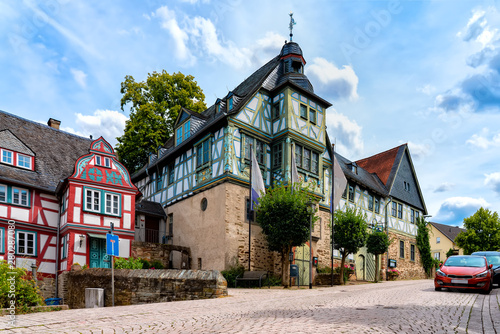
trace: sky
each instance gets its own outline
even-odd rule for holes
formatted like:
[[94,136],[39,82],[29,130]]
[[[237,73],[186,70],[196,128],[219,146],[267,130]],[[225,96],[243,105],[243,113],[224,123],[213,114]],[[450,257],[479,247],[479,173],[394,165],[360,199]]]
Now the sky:
[[43,123],[52,118],[60,120],[62,130],[84,136],[105,137],[114,147],[129,115],[129,108],[120,109],[121,83],[127,74],[142,82],[152,71],[191,74],[203,90],[207,106],[223,97],[262,65],[280,52],[285,40],[289,40],[289,13],[294,12],[293,40],[301,46],[306,62],[305,71],[317,94],[333,104],[327,111],[327,130],[339,153],[351,160],[358,160],[406,143],[409,148],[431,221],[459,226],[481,206],[497,212],[500,207],[500,0],[470,1],[393,0],[389,1],[361,0],[308,1],[178,0],[109,1],[81,0],[0,0],[0,110]]

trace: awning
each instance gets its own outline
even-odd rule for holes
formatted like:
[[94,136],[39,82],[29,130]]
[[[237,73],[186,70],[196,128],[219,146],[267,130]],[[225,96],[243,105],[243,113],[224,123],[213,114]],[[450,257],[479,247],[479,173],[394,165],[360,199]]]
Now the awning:
[[88,236],[92,238],[105,239],[106,239],[106,234],[99,234],[91,233],[87,233]]

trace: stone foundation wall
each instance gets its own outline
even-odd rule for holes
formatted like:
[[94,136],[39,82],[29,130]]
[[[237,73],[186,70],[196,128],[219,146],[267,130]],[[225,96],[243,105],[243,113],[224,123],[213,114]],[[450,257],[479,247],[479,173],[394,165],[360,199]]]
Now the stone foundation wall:
[[[115,269],[114,273],[115,285],[115,306],[162,302],[214,298],[227,296],[227,282],[219,271],[177,270],[143,270]],[[104,288],[105,306],[112,306],[111,279],[111,269],[98,268],[67,272],[66,283],[67,291],[63,298],[66,304],[72,309],[85,307],[85,288]]]
[[[423,279],[427,278],[426,274],[423,268],[421,260],[420,253],[416,244],[416,237],[406,235],[392,232],[389,232],[389,238],[391,241],[388,252],[389,256],[389,259],[393,259],[397,261],[397,265],[395,269],[399,271],[400,275],[397,279]],[[383,254],[381,257],[382,270],[381,271],[381,278],[386,280],[386,270],[388,261],[387,258],[387,254]],[[400,257],[400,241],[404,241],[404,257]],[[415,245],[415,260],[411,261],[411,245]]]
[[186,264],[185,266],[177,269],[191,269],[192,265],[191,252],[189,247],[185,247],[166,244],[152,243],[147,242],[133,241],[132,244],[132,249],[131,253],[132,257],[139,257],[146,260],[150,262],[157,261],[161,262],[165,268],[172,268],[169,263],[170,253],[175,252],[182,254],[182,258],[186,260],[181,262]]
[[53,277],[38,277],[37,280],[37,286],[39,287],[41,295],[43,296],[44,300],[48,298],[54,298],[55,296],[55,278]]

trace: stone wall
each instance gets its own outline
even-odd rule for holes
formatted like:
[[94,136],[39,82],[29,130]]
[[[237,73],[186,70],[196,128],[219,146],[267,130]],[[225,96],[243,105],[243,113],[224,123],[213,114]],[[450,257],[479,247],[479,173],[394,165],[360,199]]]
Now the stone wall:
[[39,287],[41,295],[43,296],[44,300],[48,298],[54,298],[55,296],[55,278],[53,277],[39,277],[41,276],[37,277],[37,286]]
[[[314,285],[325,286],[331,286],[332,278],[332,274],[330,273],[326,273],[324,274],[317,274],[314,281]],[[334,272],[333,277],[333,284],[335,285],[339,285],[341,284],[340,279],[340,274]]]
[[191,252],[189,247],[185,247],[166,244],[153,243],[134,241],[132,243],[132,252],[131,250],[132,257],[139,257],[146,260],[150,262],[158,261],[162,263],[165,268],[175,268],[169,263],[170,253],[175,252],[182,254],[183,260],[177,269],[191,269],[192,267]]
[[[397,265],[395,269],[399,271],[400,275],[397,279],[423,279],[427,278],[421,260],[420,253],[416,244],[416,237],[398,233],[389,232],[389,238],[391,241],[388,252],[389,256],[389,259],[393,259],[397,261]],[[386,279],[387,258],[387,254],[383,254],[381,257],[382,267],[381,274],[381,278]],[[400,241],[404,241],[404,257],[400,257]],[[415,245],[415,260],[411,261],[411,245]]]
[[[177,270],[143,270],[115,269],[114,273],[115,285],[115,306],[162,302],[214,298],[227,296],[227,282],[219,271]],[[85,288],[104,288],[105,306],[112,306],[111,279],[111,269],[98,268],[67,272],[65,280],[67,291],[63,298],[66,304],[72,309],[85,307]]]

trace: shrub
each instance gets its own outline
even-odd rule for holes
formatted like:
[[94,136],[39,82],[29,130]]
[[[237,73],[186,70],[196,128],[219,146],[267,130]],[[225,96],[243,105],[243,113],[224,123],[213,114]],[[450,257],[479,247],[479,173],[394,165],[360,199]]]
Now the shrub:
[[[348,280],[350,276],[354,274],[354,269],[349,266],[350,265],[345,264],[344,267],[344,284]],[[334,268],[334,273],[339,273],[340,275],[341,270],[340,266]]]
[[151,267],[151,265],[149,261],[144,259],[141,259],[142,263],[142,269],[150,269]]
[[317,271],[318,274],[331,274],[331,267],[325,266],[322,267],[318,266]]
[[141,258],[135,258],[131,257],[127,259],[119,257],[115,259],[114,268],[117,269],[142,269],[143,267],[143,263]]
[[[4,260],[0,260],[0,308],[8,308],[13,297],[15,296],[16,313],[24,313],[29,312],[29,307],[39,305],[43,305],[43,298],[35,281],[31,279],[26,269],[22,268],[13,268]],[[11,282],[15,282],[13,286]]]
[[244,273],[245,269],[242,265],[236,264],[232,266],[227,270],[223,271],[221,271],[222,276],[223,275],[227,282],[228,287],[234,287],[236,277],[241,275]]
[[151,267],[149,268],[154,269],[164,269],[164,266],[160,261],[156,260],[152,262],[151,263]]

